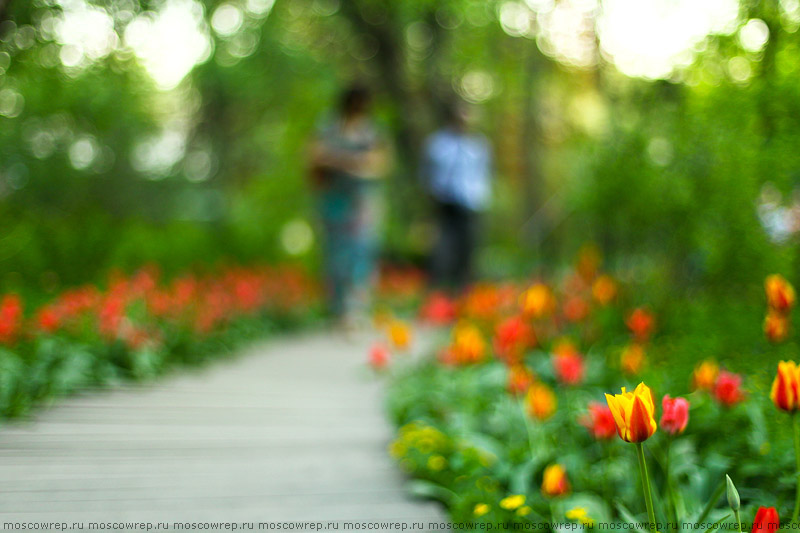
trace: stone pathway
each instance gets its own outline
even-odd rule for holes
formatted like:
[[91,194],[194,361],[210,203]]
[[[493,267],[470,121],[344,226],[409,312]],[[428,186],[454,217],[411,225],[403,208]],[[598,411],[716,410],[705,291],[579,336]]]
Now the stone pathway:
[[[343,522],[354,522],[353,530],[372,528],[378,523],[403,522],[409,525],[447,522],[438,505],[409,499],[404,488],[405,480],[385,451],[393,433],[383,414],[382,384],[365,366],[368,338],[350,341],[327,333],[280,337],[251,348],[232,358],[198,369],[183,371],[152,383],[108,391],[90,392],[60,400],[54,408],[38,412],[32,421],[8,423],[0,430],[0,528],[19,529],[23,523],[64,523],[98,529],[118,529],[122,525],[136,522],[174,529],[177,522],[203,529],[213,522],[235,522],[239,528],[259,530],[259,522],[337,522],[340,529],[349,529]],[[295,526],[293,530],[314,530],[315,526]]]

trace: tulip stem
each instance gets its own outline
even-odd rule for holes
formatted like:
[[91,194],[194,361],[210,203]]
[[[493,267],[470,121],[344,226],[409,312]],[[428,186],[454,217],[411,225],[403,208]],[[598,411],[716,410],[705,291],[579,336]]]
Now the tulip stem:
[[800,514],[800,418],[795,411],[792,416],[794,429],[794,442],[796,463],[797,473],[796,471],[797,481],[795,504],[792,516],[791,523],[796,523]]
[[674,437],[670,435],[667,441],[666,448],[665,469],[664,467],[666,485],[667,489],[668,505],[669,510],[673,519],[674,526],[673,526],[676,531],[678,530],[678,523],[677,510],[675,502],[674,488],[672,482],[670,468],[671,446]]
[[649,528],[652,533],[656,533],[656,522],[652,497],[650,482],[644,453],[643,444],[640,442],[636,442],[635,445],[641,474],[643,490],[649,521]]
[[735,510],[733,510],[737,526],[738,532],[738,533],[742,533],[741,523],[739,511],[734,509]]

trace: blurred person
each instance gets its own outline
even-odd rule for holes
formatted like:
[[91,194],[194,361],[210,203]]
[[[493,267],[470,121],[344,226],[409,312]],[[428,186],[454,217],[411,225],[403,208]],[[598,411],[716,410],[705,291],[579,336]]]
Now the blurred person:
[[323,251],[329,312],[341,325],[350,326],[357,317],[366,311],[370,284],[375,268],[380,218],[380,189],[378,183],[385,173],[388,162],[387,144],[379,133],[371,117],[371,95],[368,89],[359,85],[353,85],[342,93],[337,111],[321,121],[311,145],[310,154],[311,173],[316,195],[316,201],[323,233]]
[[438,235],[431,259],[431,267],[433,282],[436,286],[462,290],[471,280],[473,257],[478,238],[479,213],[486,208],[490,199],[492,157],[489,143],[483,135],[473,131],[474,111],[463,102],[457,100],[445,109],[445,126],[428,137],[425,143],[421,168],[423,184],[434,201]]

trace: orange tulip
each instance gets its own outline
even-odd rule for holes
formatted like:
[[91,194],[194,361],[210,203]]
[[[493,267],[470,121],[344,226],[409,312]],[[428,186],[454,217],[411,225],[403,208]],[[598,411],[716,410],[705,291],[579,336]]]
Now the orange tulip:
[[789,282],[779,274],[774,274],[767,277],[765,281],[765,290],[769,307],[774,310],[783,313],[789,311],[793,306],[795,302],[795,290]]
[[800,367],[793,361],[781,361],[778,365],[778,371],[776,377],[773,382],[770,397],[774,404],[780,409],[791,412],[796,411],[800,409]]
[[570,493],[570,484],[567,477],[566,472],[563,466],[559,464],[551,464],[545,468],[541,489],[543,494],[547,497],[555,497],[564,495]]
[[526,396],[527,409],[530,416],[539,420],[545,420],[549,418],[555,413],[557,406],[557,400],[552,390],[546,385],[542,383],[533,383],[530,387]]
[[627,392],[624,386],[621,393],[613,396],[609,394],[605,395],[609,407],[613,414],[619,436],[627,442],[643,442],[655,433],[657,426],[654,416],[655,408],[651,390],[642,381],[633,392]]

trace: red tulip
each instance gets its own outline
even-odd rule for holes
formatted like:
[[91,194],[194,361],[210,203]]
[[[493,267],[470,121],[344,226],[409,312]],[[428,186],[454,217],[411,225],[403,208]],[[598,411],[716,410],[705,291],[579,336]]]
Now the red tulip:
[[713,389],[713,395],[716,400],[726,407],[731,407],[745,399],[745,395],[741,388],[742,376],[723,370],[719,374]]
[[455,302],[445,294],[441,292],[432,292],[429,296],[422,308],[420,312],[420,317],[424,321],[434,325],[444,325],[449,324],[454,321],[457,315],[457,307]]
[[665,395],[662,400],[662,408],[663,412],[660,422],[661,427],[667,432],[673,435],[682,433],[685,429],[688,423],[689,413],[689,402],[684,398],[672,398],[668,395]]
[[21,299],[16,294],[7,294],[0,301],[0,343],[5,343],[10,344],[15,341],[22,325],[23,308]]
[[371,348],[369,352],[368,360],[371,367],[376,370],[384,369],[388,365],[389,359],[389,351],[382,343],[376,343]]
[[644,341],[648,339],[654,328],[654,319],[651,313],[642,308],[636,308],[629,316],[626,322],[626,324],[637,340]]
[[535,344],[536,340],[533,328],[520,316],[513,316],[501,322],[495,329],[495,333],[493,343],[495,351],[500,358],[509,365],[513,365],[518,363],[524,354],[525,350]]
[[617,433],[616,425],[613,414],[608,406],[597,402],[591,402],[588,407],[589,413],[579,419],[579,423],[588,429],[594,438],[600,440],[605,440],[612,439]]
[[776,533],[781,525],[777,511],[773,506],[768,508],[761,506],[758,510],[755,517],[753,525],[752,533]]
[[575,385],[579,384],[583,381],[585,372],[585,364],[583,356],[578,353],[553,354],[553,364],[557,379],[562,383],[568,385]]

